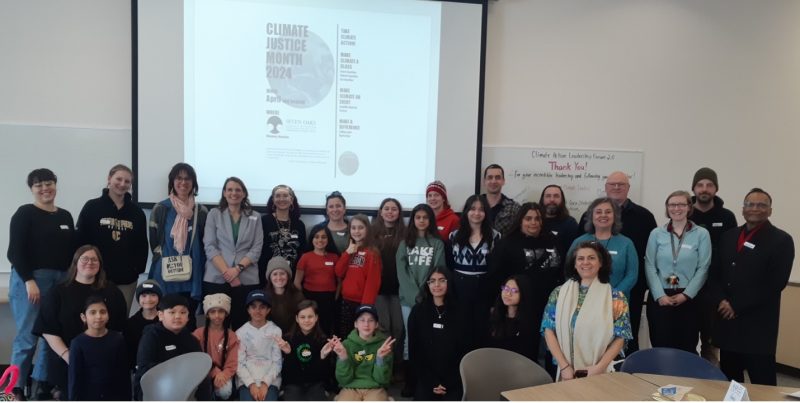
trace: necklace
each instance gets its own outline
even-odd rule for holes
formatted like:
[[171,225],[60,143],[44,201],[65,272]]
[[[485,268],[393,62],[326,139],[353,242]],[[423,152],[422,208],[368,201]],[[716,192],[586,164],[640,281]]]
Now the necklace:
[[434,306],[435,311],[438,317],[438,319],[442,319],[446,312],[446,307],[443,306],[441,311],[440,311],[438,306]]
[[291,225],[291,220],[284,221],[280,220],[276,217],[275,216],[275,220],[278,226],[280,237],[284,238],[288,237],[290,235]]

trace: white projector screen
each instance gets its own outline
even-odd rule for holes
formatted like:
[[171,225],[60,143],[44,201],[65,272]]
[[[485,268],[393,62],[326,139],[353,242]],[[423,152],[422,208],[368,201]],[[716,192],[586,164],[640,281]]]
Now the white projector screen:
[[436,178],[444,182],[455,207],[475,190],[475,174],[477,159],[482,5],[451,2],[394,0],[138,0],[138,93],[137,112],[138,167],[137,172],[139,202],[154,203],[166,197],[167,173],[174,163],[185,160],[198,171],[199,202],[218,203],[225,177],[238,176],[247,184],[252,204],[264,205],[272,188],[279,183],[291,185],[303,207],[322,207],[326,193],[339,189],[354,209],[375,209],[384,197],[396,197],[408,208],[424,200],[425,185]]

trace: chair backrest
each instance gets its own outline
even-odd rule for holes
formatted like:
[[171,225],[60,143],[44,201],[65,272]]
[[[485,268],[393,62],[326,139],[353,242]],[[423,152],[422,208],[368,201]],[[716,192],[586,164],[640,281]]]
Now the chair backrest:
[[208,354],[199,352],[183,354],[163,362],[153,367],[142,376],[141,381],[143,400],[148,401],[181,401],[194,400],[192,395],[200,383],[207,377],[212,365],[212,360]]
[[497,401],[501,400],[500,392],[554,382],[549,374],[542,368],[527,357],[511,351],[495,348],[482,348],[470,352],[464,356],[460,363],[460,373],[462,378],[463,394],[462,400],[469,401]]
[[721,370],[699,356],[679,349],[656,347],[637,351],[624,360],[620,371],[628,373],[645,373],[663,375],[688,377],[702,379],[727,381],[727,378]]

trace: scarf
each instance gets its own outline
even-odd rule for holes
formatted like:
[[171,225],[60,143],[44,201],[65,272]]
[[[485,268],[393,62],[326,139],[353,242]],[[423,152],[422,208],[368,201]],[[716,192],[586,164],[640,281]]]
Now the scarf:
[[590,286],[575,320],[574,329],[571,324],[577,307],[580,287],[580,282],[570,279],[560,288],[556,305],[556,335],[560,347],[575,370],[584,369],[598,363],[609,346],[614,339],[613,322],[612,288],[609,284],[605,284],[595,279]]
[[185,202],[181,201],[178,197],[173,194],[169,194],[169,199],[177,213],[176,218],[170,232],[170,235],[173,239],[173,244],[174,248],[179,254],[183,254],[185,248],[188,232],[188,220],[192,219],[195,206],[195,200],[193,195]]

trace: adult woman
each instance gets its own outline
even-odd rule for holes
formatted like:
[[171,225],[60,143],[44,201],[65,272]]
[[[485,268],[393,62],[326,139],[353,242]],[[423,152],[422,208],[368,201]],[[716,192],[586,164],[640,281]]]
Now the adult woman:
[[[397,340],[403,340],[404,328],[399,297],[399,284],[397,276],[397,265],[396,261],[397,249],[405,234],[405,224],[402,218],[402,207],[399,201],[393,198],[386,198],[381,203],[378,210],[378,214],[372,221],[372,230],[376,246],[380,253],[382,266],[381,285],[375,304],[380,320],[381,327],[392,337]],[[402,353],[402,343],[394,343],[394,352],[396,358]],[[400,364],[401,360],[394,361],[396,367]]]
[[459,308],[451,296],[453,292],[448,292],[451,274],[447,267],[434,267],[427,278],[421,294],[421,300],[412,308],[408,321],[409,355],[418,379],[414,396],[414,400],[461,400],[462,390],[459,369],[461,359],[468,349],[463,335],[467,332],[467,324]]
[[124,165],[118,163],[109,171],[106,188],[102,190],[102,195],[95,199],[89,200],[84,206],[79,215],[76,227],[78,245],[91,244],[97,246],[106,261],[106,275],[122,292],[128,308],[131,306],[139,275],[145,271],[148,257],[147,224],[144,212],[132,199],[130,192],[133,175],[131,169]]
[[459,217],[455,214],[448,201],[446,187],[442,182],[437,180],[430,183],[426,189],[426,202],[430,208],[434,211],[436,218],[437,230],[442,240],[447,241],[452,231],[456,230],[459,226]]
[[314,226],[311,232],[316,232],[317,227],[325,226],[330,230],[336,247],[339,254],[343,253],[348,247],[350,243],[349,222],[344,218],[346,213],[346,202],[342,194],[338,191],[335,191],[326,196],[326,220]]
[[296,271],[296,266],[301,254],[306,250],[306,230],[305,225],[300,219],[300,208],[293,190],[288,185],[277,185],[273,189],[270,197],[267,202],[267,209],[269,213],[262,216],[262,221],[264,245],[262,250],[259,267],[260,278],[264,279],[267,263],[273,256],[282,256],[290,262],[292,272]]
[[457,303],[465,313],[474,327],[473,331],[469,333],[472,337],[479,336],[470,342],[471,346],[482,344],[481,337],[488,334],[489,324],[489,309],[496,291],[491,289],[492,285],[489,279],[489,261],[490,253],[500,238],[500,233],[492,228],[491,224],[487,218],[488,212],[488,203],[479,195],[472,195],[466,200],[461,217],[460,227],[450,234],[449,266],[454,270],[452,286]]
[[576,377],[596,375],[607,372],[609,366],[622,349],[626,340],[632,339],[630,321],[627,300],[623,293],[612,288],[609,282],[611,271],[611,258],[608,252],[599,242],[585,242],[576,246],[570,255],[565,268],[566,282],[551,292],[542,320],[541,331],[558,367],[557,379],[568,380]]
[[[180,293],[190,302],[188,330],[196,329],[196,320],[195,313],[202,297],[202,281],[204,277],[205,259],[202,242],[207,212],[205,207],[194,202],[198,189],[197,176],[192,166],[185,163],[177,163],[172,168],[168,177],[168,198],[156,204],[152,210],[149,226],[149,241],[153,256],[149,276],[160,283],[163,294]],[[163,274],[162,259],[172,257],[174,261],[185,263],[184,272],[190,271],[188,280],[177,281],[172,278],[165,279]]]
[[203,242],[206,257],[205,270],[203,278],[203,295],[223,293],[231,297],[232,307],[230,314],[232,328],[237,329],[247,321],[245,302],[248,293],[259,287],[258,269],[256,263],[261,255],[263,240],[262,224],[259,213],[252,210],[249,200],[248,190],[242,180],[236,177],[229,177],[224,183],[218,207],[213,208],[208,214],[204,230]]
[[281,256],[276,256],[271,258],[267,265],[266,280],[266,285],[265,289],[271,303],[270,319],[281,329],[282,333],[287,333],[294,322],[295,311],[297,306],[304,298],[303,293],[297,289],[292,281],[292,273],[289,261]]
[[647,314],[651,342],[654,347],[668,347],[680,349],[697,354],[699,326],[699,317],[694,299],[705,283],[711,258],[711,243],[708,231],[689,220],[692,212],[691,195],[685,191],[675,191],[670,194],[665,202],[666,214],[670,221],[663,226],[658,227],[651,232],[647,246],[645,258],[645,272],[649,290]]
[[540,313],[532,310],[532,292],[529,278],[522,275],[511,275],[500,287],[501,292],[492,308],[491,319],[491,325],[488,346],[500,348],[515,352],[525,356],[536,362],[539,351],[539,336],[536,332],[537,327],[540,323],[541,317]]
[[[54,288],[43,298],[41,312],[32,333],[44,337],[51,349],[47,357],[49,363],[47,377],[48,382],[52,383],[59,391],[66,392],[69,357],[69,346],[73,338],[82,333],[86,328],[80,317],[87,299],[93,295],[101,295],[106,302],[109,314],[108,329],[123,331],[127,316],[126,305],[123,294],[116,286],[106,280],[102,258],[98,248],[92,245],[84,245],[77,249],[73,256],[71,265],[67,274],[67,280]],[[120,356],[122,365],[126,365],[127,360]]]
[[634,244],[629,238],[621,234],[620,230],[622,226],[620,208],[609,198],[598,198],[593,201],[587,209],[586,216],[591,218],[585,225],[586,233],[578,237],[572,244],[567,254],[570,255],[579,244],[589,241],[599,242],[608,252],[612,258],[610,281],[611,286],[623,292],[627,298],[637,281],[639,269],[638,258]]
[[12,265],[9,287],[9,302],[16,326],[16,334],[13,341],[10,363],[20,367],[20,376],[15,393],[20,394],[30,373],[34,351],[38,350],[33,379],[42,382],[46,381],[47,365],[46,343],[37,343],[39,338],[30,333],[40,312],[40,299],[63,278],[75,246],[73,218],[69,212],[55,205],[57,190],[57,177],[50,169],[40,168],[29,172],[27,179],[27,184],[33,196],[34,202],[20,207],[11,218],[9,243],[7,256]]

